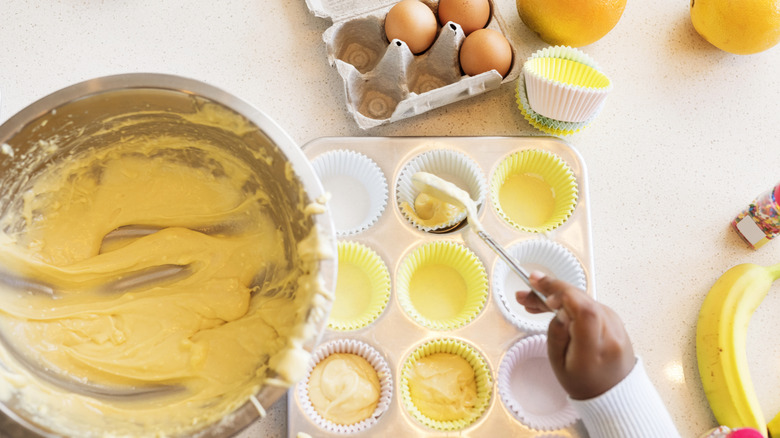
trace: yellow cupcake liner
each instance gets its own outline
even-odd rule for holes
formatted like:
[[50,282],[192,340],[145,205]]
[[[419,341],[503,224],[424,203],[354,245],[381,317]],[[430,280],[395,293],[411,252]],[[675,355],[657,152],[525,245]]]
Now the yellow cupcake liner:
[[[403,405],[408,413],[415,419],[424,425],[430,428],[443,431],[451,431],[464,429],[478,420],[489,406],[492,397],[493,385],[493,380],[486,361],[476,349],[462,341],[454,339],[435,339],[426,342],[414,350],[404,363],[399,380],[400,391]],[[415,363],[420,359],[436,353],[448,353],[458,355],[466,360],[474,369],[477,392],[477,400],[469,415],[461,419],[450,421],[441,421],[430,418],[421,412],[415,404],[411,396],[409,379]]]
[[[338,241],[338,266],[339,272],[337,276],[335,297],[328,323],[330,329],[342,331],[356,330],[366,327],[375,321],[384,311],[389,300],[391,284],[389,271],[386,265],[375,251],[361,243],[350,241]],[[344,301],[348,297],[353,297],[357,294],[369,295],[366,300],[365,306],[352,314],[344,315],[342,310],[351,303]],[[357,271],[364,281],[370,285],[365,289],[359,285],[346,283],[349,278],[345,274],[346,270]],[[347,290],[351,287],[361,287],[359,291]],[[340,293],[348,293],[340,298]]]
[[[465,246],[459,243],[448,241],[436,241],[418,247],[402,261],[397,276],[396,292],[400,305],[409,316],[420,325],[433,330],[452,330],[463,326],[474,320],[484,308],[488,294],[488,283],[486,271],[483,264],[473,252]],[[463,304],[455,314],[445,317],[431,317],[421,312],[414,303],[410,293],[410,287],[415,275],[420,273],[423,268],[442,268],[450,268],[459,274],[465,285],[465,296]],[[434,288],[425,292],[433,294],[439,293]],[[447,278],[442,278],[443,281],[449,279],[457,283],[457,279]],[[441,295],[446,296],[448,291],[441,290]],[[436,298],[431,299],[436,299],[438,303],[445,304]],[[447,286],[441,283],[442,288]]]
[[[507,223],[520,230],[535,233],[547,232],[559,227],[569,219],[576,205],[578,197],[577,182],[572,170],[566,162],[558,156],[548,151],[533,149],[527,149],[515,153],[501,161],[493,174],[490,187],[493,204],[498,213]],[[516,175],[526,175],[541,179],[551,188],[554,196],[554,204],[552,214],[541,224],[528,225],[520,223],[508,215],[502,207],[499,197],[500,190],[510,177]]]

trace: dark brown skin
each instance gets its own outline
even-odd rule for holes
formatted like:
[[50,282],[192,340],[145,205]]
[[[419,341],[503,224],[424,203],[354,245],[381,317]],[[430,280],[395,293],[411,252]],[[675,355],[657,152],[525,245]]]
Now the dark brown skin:
[[[624,379],[634,367],[636,360],[629,337],[619,316],[610,308],[596,301],[581,290],[568,283],[548,277],[535,271],[530,277],[532,286],[546,296],[549,307],[558,310],[558,316],[551,321],[548,330],[548,354],[554,373],[562,386],[572,399],[583,400],[599,396]],[[548,311],[538,298],[528,291],[516,292],[516,299],[531,313],[540,313]]]

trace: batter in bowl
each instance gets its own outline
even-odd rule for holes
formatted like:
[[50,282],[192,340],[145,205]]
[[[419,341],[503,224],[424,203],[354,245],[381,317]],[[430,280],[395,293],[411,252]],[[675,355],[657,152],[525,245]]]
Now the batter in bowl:
[[[300,347],[306,332],[304,309],[311,305],[311,290],[319,287],[307,263],[320,258],[320,247],[314,234],[296,243],[272,204],[285,201],[269,196],[264,185],[244,162],[217,146],[198,139],[163,136],[125,138],[110,147],[91,150],[52,165],[28,185],[22,208],[3,218],[0,224],[25,224],[22,229],[7,233],[0,242],[3,268],[51,286],[55,294],[26,292],[0,283],[0,330],[12,349],[0,349],[0,400],[18,399],[43,424],[60,433],[84,436],[119,436],[183,434],[214,422],[244,403],[265,383],[291,384],[303,375],[310,355]],[[146,396],[98,396],[71,391],[40,379],[21,364],[18,355],[62,380],[106,389],[152,391]],[[128,275],[159,266],[181,267],[178,274],[140,285],[121,283]],[[110,239],[112,231],[126,227],[147,230],[134,237]]]

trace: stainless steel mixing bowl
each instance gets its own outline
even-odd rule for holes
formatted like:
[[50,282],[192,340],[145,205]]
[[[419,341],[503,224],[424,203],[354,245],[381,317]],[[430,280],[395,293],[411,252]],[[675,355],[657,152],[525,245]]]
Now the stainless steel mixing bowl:
[[[279,206],[278,218],[288,218],[284,225],[290,238],[289,246],[303,238],[314,228],[332,254],[336,254],[334,229],[329,212],[308,217],[303,212],[304,206],[323,195],[323,189],[310,164],[293,140],[267,116],[243,100],[202,82],[176,76],[155,74],[126,74],[89,80],[60,90],[32,104],[0,125],[0,217],[10,209],[19,208],[27,177],[41,171],[49,162],[64,159],[85,149],[101,147],[127,135],[154,135],[163,134],[204,139],[230,151],[251,166],[268,186]],[[233,114],[250,122],[256,128],[239,136],[220,125],[192,123],[179,115],[197,112],[204,104],[216,104]],[[38,424],[28,415],[10,402],[0,406],[4,418],[0,418],[0,426],[5,436],[58,436],[56,432]],[[258,408],[248,402],[221,421],[197,432],[195,436],[212,437],[233,435],[258,418]],[[317,345],[326,322],[331,302],[307,309],[307,322],[313,326],[310,338],[305,341],[304,348],[311,350]],[[324,256],[318,263],[319,276],[325,291],[334,291],[336,261]],[[265,385],[256,396],[261,405],[268,407],[285,393],[286,388]],[[4,225],[10,229],[25,227],[22,223]],[[143,120],[132,120],[139,113],[144,113]],[[290,166],[296,177],[288,178]]]

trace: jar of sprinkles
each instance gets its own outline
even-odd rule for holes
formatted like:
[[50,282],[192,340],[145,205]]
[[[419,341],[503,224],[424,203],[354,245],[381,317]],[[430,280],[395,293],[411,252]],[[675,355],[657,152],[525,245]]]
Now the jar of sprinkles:
[[780,234],[780,205],[777,200],[780,200],[780,183],[773,188],[763,193],[752,202],[747,209],[743,210],[732,222],[732,224],[740,236],[754,249],[758,249],[766,243]]

